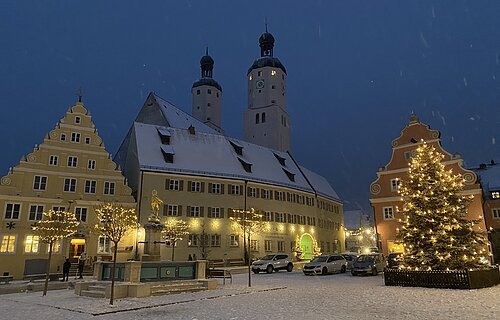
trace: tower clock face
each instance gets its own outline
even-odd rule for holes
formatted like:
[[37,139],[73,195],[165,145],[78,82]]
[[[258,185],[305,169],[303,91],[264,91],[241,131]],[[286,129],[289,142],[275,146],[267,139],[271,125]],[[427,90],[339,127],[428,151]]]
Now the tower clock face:
[[258,80],[256,83],[256,88],[259,89],[263,89],[265,87],[265,83],[264,80]]

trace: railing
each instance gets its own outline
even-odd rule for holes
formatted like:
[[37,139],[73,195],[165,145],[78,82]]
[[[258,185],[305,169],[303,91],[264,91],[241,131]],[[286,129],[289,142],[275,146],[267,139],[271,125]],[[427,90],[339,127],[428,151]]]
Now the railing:
[[450,271],[439,270],[425,271],[413,271],[394,269],[386,269],[384,273],[385,286],[399,286],[422,287],[437,288],[460,289],[473,289],[490,287],[500,283],[500,275],[498,267],[484,270],[476,270],[470,271],[466,270]]

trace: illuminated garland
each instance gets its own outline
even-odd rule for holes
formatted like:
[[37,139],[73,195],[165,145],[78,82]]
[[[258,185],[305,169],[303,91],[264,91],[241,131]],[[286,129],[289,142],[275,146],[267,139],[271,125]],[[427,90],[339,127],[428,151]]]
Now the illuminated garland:
[[117,204],[106,203],[96,209],[96,216],[99,223],[94,226],[94,229],[102,236],[109,238],[116,246],[127,233],[139,226],[134,208],[127,208]]
[[48,244],[53,244],[57,241],[63,238],[68,237],[77,232],[77,228],[79,224],[79,222],[75,216],[75,214],[70,212],[49,210],[49,211],[43,213],[43,217],[41,221],[37,221],[32,227],[34,234],[38,236],[41,241]]
[[449,270],[480,269],[485,268],[488,262],[488,254],[486,250],[486,240],[483,230],[475,231],[474,227],[482,219],[470,220],[466,218],[468,207],[474,197],[459,195],[464,186],[464,180],[460,174],[454,175],[451,170],[446,170],[442,162],[444,156],[436,151],[434,147],[430,146],[423,142],[410,164],[408,180],[402,182],[398,190],[403,202],[402,214],[404,218],[400,220],[402,226],[398,231],[398,237],[404,245],[404,263],[402,268],[414,270]]

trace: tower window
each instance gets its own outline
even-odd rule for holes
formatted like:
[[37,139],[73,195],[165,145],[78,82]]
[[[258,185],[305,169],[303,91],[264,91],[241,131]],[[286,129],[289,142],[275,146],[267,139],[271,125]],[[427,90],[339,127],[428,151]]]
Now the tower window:
[[272,76],[275,76],[276,75],[276,71],[274,70],[272,70],[271,73]]
[[273,104],[276,103],[276,100],[271,100],[272,105]]
[[262,92],[259,88],[258,92],[261,93]]
[[275,85],[272,85],[272,89],[275,89]]
[[266,114],[264,111],[262,114],[262,119],[261,117],[262,123],[265,123],[266,119]]
[[207,93],[210,94],[211,94],[211,89],[207,89]]
[[258,71],[258,76],[262,76],[262,71]]
[[212,103],[207,103],[207,107],[208,105],[210,108],[211,104]]
[[219,97],[219,93],[217,91],[216,95],[217,99]]
[[200,108],[198,105],[197,107],[198,111]]
[[256,114],[255,123],[258,124],[260,123],[260,117],[259,113]]
[[252,79],[252,75],[250,75],[249,78],[250,82]]
[[198,89],[197,91],[197,95],[200,95],[201,92],[202,91]]
[[283,73],[282,76],[282,80],[286,79],[285,78]]

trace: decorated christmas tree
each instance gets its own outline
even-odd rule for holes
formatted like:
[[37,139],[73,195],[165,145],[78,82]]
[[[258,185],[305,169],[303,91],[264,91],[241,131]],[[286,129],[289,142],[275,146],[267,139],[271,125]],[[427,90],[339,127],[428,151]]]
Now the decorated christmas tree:
[[461,194],[464,184],[464,180],[461,175],[454,175],[451,170],[446,170],[442,162],[444,156],[436,151],[435,148],[423,142],[412,159],[410,166],[408,179],[402,182],[399,191],[403,201],[402,214],[403,212],[402,226],[399,231],[399,239],[404,245],[404,261],[403,268],[414,270],[455,270],[478,269],[486,268],[487,264],[486,238],[482,231],[473,229],[480,220],[471,220],[466,218],[468,206],[474,197]]

